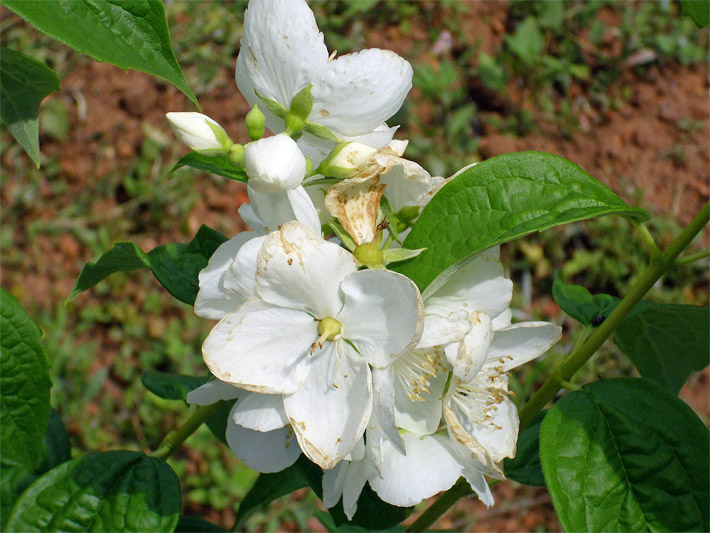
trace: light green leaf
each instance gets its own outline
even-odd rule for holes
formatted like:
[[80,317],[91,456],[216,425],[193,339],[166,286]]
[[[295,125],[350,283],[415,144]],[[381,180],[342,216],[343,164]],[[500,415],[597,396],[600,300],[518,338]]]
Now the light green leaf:
[[177,526],[180,508],[180,484],[176,475],[166,463],[139,452],[125,451],[112,451],[85,456],[63,464],[40,477],[22,494],[12,511],[6,528],[11,531],[143,531],[170,532]]
[[546,415],[540,433],[542,470],[557,513],[564,531],[708,531],[710,451],[708,430],[689,406],[657,384],[641,378],[623,378],[593,382],[561,399]]
[[40,163],[39,140],[39,109],[40,103],[48,94],[59,89],[59,80],[56,74],[44,64],[28,56],[7,48],[0,48],[0,121],[6,126],[17,141],[27,153],[39,169]]
[[105,61],[124,69],[134,69],[154,75],[172,83],[185,94],[199,107],[199,103],[184,79],[171,45],[164,5],[160,0],[44,0],[40,2],[32,0],[4,0],[3,5],[16,13],[45,34],[101,62]]
[[620,300],[612,296],[605,294],[592,295],[587,289],[579,285],[567,284],[559,280],[555,280],[552,289],[552,293],[555,301],[565,313],[585,326],[593,325],[598,326],[595,319],[605,319],[615,308]]
[[245,169],[232,163],[227,156],[221,155],[216,155],[210,156],[191,151],[180,159],[171,170],[171,173],[182,167],[187,166],[218,175],[240,182],[246,183],[248,178]]
[[596,180],[575,164],[561,157],[540,152],[520,152],[494,157],[469,168],[452,180],[438,192],[424,209],[404,242],[404,246],[409,249],[428,248],[421,255],[392,269],[408,276],[423,291],[441,274],[447,271],[429,290],[433,291],[444,282],[473,255],[491,246],[558,225],[612,213],[619,214],[639,220],[646,220],[649,215],[644,210],[631,207],[619,198],[606,186]]
[[92,287],[111,274],[147,268],[151,270],[158,281],[178,300],[193,305],[199,288],[198,274],[207,264],[209,259],[219,245],[228,240],[222,234],[203,225],[189,244],[170,244],[157,247],[146,254],[134,243],[119,243],[101,256],[97,262],[85,265],[67,300],[72,301],[79,293]]
[[708,307],[643,302],[644,306],[638,305],[634,313],[625,319],[616,330],[614,340],[623,353],[629,357],[641,375],[658,383],[674,394],[678,393],[691,373],[701,370],[710,363],[710,311]]
[[539,413],[533,420],[518,436],[516,458],[504,460],[505,476],[525,485],[538,486],[544,486],[545,482],[540,462],[539,438],[540,428],[547,411],[546,410]]
[[186,401],[187,394],[207,382],[207,378],[203,378],[171,373],[155,371],[146,371],[141,376],[141,382],[147,389],[160,398],[171,400],[181,400]]
[[690,16],[698,28],[703,28],[710,24],[710,3],[706,0],[680,0],[683,16]]
[[0,287],[0,446],[4,457],[16,461],[29,470],[34,470],[38,465],[43,442],[50,415],[50,389],[52,385],[48,372],[50,364],[40,342],[41,331],[20,306],[16,299],[7,291]]

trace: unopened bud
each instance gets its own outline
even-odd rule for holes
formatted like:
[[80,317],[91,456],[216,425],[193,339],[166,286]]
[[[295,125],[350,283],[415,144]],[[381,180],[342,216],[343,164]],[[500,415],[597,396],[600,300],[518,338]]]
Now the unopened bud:
[[263,193],[273,193],[295,188],[301,184],[306,174],[306,161],[295,141],[285,134],[279,134],[274,136],[260,139],[246,145],[244,149],[244,165],[248,178],[248,183],[255,191]]
[[226,154],[233,143],[224,130],[218,123],[205,115],[194,112],[170,112],[165,115],[179,140],[195,151],[207,155]]
[[326,176],[344,179],[353,175],[359,169],[368,163],[377,154],[378,150],[359,142],[342,143],[330,152],[327,158],[319,166],[318,173]]
[[228,155],[228,159],[234,164],[238,166],[243,167],[244,163],[245,146],[235,143],[230,148]]
[[308,118],[313,107],[313,99],[311,93],[313,85],[311,84],[300,91],[291,99],[289,113],[301,118],[305,122]]
[[254,141],[258,140],[262,138],[265,130],[265,116],[258,107],[257,103],[255,102],[251,110],[247,113],[245,121],[246,121],[247,132],[250,138]]

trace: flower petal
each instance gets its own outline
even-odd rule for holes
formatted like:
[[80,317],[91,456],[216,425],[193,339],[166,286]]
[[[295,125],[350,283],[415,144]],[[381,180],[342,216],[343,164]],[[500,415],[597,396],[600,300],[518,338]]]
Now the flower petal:
[[451,450],[447,437],[435,434],[421,437],[413,433],[406,433],[403,437],[407,450],[407,455],[402,455],[389,445],[384,453],[383,477],[371,477],[369,483],[382,500],[397,506],[409,506],[417,504],[423,500],[452,487],[461,474],[462,468]]
[[383,433],[391,442],[394,447],[401,453],[406,453],[395,423],[395,392],[393,371],[391,365],[385,369],[375,368],[372,369],[372,376],[374,400],[374,413],[377,418]]
[[340,288],[343,295],[344,306],[338,318],[343,326],[343,337],[354,343],[358,351],[372,366],[383,368],[393,363],[395,359],[412,349],[420,340],[423,326],[422,303],[418,290],[410,279],[402,275],[384,270],[364,270],[353,273],[343,281]]
[[230,400],[248,395],[250,392],[238,388],[231,384],[218,380],[212,380],[197,388],[191,391],[187,394],[186,401],[189,404],[193,404],[201,406],[210,405],[223,400]]
[[256,276],[258,253],[266,238],[265,236],[259,236],[247,241],[241,248],[232,262],[227,269],[224,275],[223,285],[226,289],[242,296],[244,301],[258,297],[256,290]]
[[286,222],[279,231],[269,234],[259,253],[257,276],[257,291],[263,299],[275,305],[307,311],[317,318],[336,317],[342,305],[338,289],[343,279],[357,269],[355,258],[348,252],[336,244],[326,241],[297,222]]
[[352,361],[342,348],[345,343],[337,342],[326,343],[321,351],[314,354],[308,379],[299,390],[284,397],[284,405],[288,416],[295,431],[302,450],[311,460],[325,469],[330,469],[351,452],[364,432],[369,420],[372,410],[371,374],[368,365],[363,361]]
[[[437,314],[429,307],[425,304],[424,311],[424,316],[423,333],[418,345],[419,348],[431,347],[448,344],[462,339],[471,330],[471,322],[466,312],[462,310],[444,315]],[[444,312],[449,311],[446,308]]]
[[239,213],[245,221],[256,233],[263,234],[278,230],[280,226],[289,221],[298,221],[316,234],[320,234],[320,221],[316,210],[310,198],[302,186],[292,189],[275,193],[260,193],[248,186],[247,190],[251,205],[241,207]]
[[218,379],[252,391],[270,394],[295,392],[306,378],[310,365],[309,352],[318,335],[315,321],[305,312],[271,306],[262,300],[254,299],[245,303],[236,312],[227,314],[212,330],[203,345],[203,357],[210,370]]
[[[241,41],[241,48],[237,59],[236,78],[239,89],[251,106],[258,99],[255,90],[263,97],[275,100],[288,109],[292,98],[298,92],[309,85],[315,73],[327,63],[328,55],[327,49],[323,41],[323,34],[319,32],[313,13],[304,0],[252,0],[245,13]],[[270,114],[264,106],[259,106],[264,112]]]
[[314,86],[312,92],[314,106],[308,120],[327,127],[337,134],[353,136],[369,133],[398,111],[411,87],[412,69],[409,63],[393,52],[387,50],[369,49],[357,53],[345,55],[329,62],[315,74],[312,80]]
[[280,395],[252,393],[239,401],[232,411],[232,418],[235,423],[245,428],[263,432],[271,431],[285,427],[289,423],[283,405],[283,396]]
[[300,455],[301,451],[291,428],[287,427],[268,432],[261,432],[244,428],[230,421],[227,425],[226,439],[229,446],[238,458],[249,467],[260,472],[267,473],[278,472],[294,464]]
[[256,235],[251,232],[242,232],[220,245],[210,258],[207,266],[201,270],[198,276],[199,284],[199,290],[195,301],[194,310],[197,315],[204,318],[220,320],[226,313],[234,311],[252,295],[246,298],[241,294],[235,293],[224,286],[225,275],[230,265],[235,259],[239,250]]
[[489,351],[488,359],[504,358],[503,365],[505,371],[514,368],[540,356],[544,353],[561,338],[561,328],[554,324],[543,322],[523,322],[495,331]]
[[[461,381],[465,383],[469,382],[476,376],[488,359],[489,353],[489,348],[492,342],[493,336],[491,319],[485,312],[479,311],[473,311],[470,316],[471,325],[472,325],[470,332],[457,345],[457,349],[455,353],[455,360],[450,361],[453,366],[454,375]],[[451,356],[451,351],[447,348],[447,356]]]
[[479,424],[473,424],[470,432],[471,436],[479,442],[489,453],[492,460],[497,463],[508,457],[510,458],[515,457],[519,423],[517,408],[509,399],[506,398],[496,406],[496,410],[492,412],[493,418],[490,424],[483,425]]

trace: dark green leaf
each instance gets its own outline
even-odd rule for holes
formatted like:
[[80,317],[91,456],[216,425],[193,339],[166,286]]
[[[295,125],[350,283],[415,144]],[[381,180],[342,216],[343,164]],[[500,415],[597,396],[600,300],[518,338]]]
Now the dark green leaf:
[[45,435],[40,464],[36,472],[42,474],[71,459],[71,445],[68,433],[58,413],[55,409],[51,409],[50,414],[49,421]]
[[428,248],[425,252],[411,260],[396,266],[392,269],[404,274],[414,281],[422,291],[447,270],[428,291],[433,291],[473,255],[491,246],[558,225],[612,213],[619,214],[639,220],[648,219],[646,211],[629,206],[615,195],[610,189],[593,178],[578,166],[560,157],[540,152],[521,152],[498,156],[482,162],[464,171],[440,190],[424,209],[404,242],[404,247],[411,249]]
[[682,8],[682,14],[685,16],[690,16],[698,28],[703,28],[709,24],[710,24],[710,3],[706,0],[680,0]]
[[189,244],[170,244],[157,247],[146,254],[134,243],[119,243],[101,256],[97,262],[85,265],[67,300],[71,301],[83,291],[92,287],[112,273],[149,268],[160,283],[177,299],[191,305],[194,303],[198,290],[198,274],[207,264],[209,259],[219,245],[228,240],[222,234],[203,225]]
[[4,457],[18,462],[30,471],[37,467],[50,414],[50,389],[52,384],[48,374],[50,363],[40,343],[41,331],[20,306],[16,299],[8,292],[0,288],[0,446]]
[[187,166],[218,175],[240,182],[246,183],[248,178],[245,169],[234,164],[225,155],[206,155],[195,152],[190,152],[181,158],[170,171],[172,172],[182,167]]
[[222,533],[226,530],[224,530],[218,526],[206,521],[199,517],[195,516],[188,516],[182,515],[179,519],[177,526],[174,531],[176,533]]
[[561,399],[546,415],[540,433],[540,453],[545,480],[563,529],[567,531],[708,531],[710,451],[708,430],[690,407],[662,387],[648,380],[637,378],[623,378],[593,382]]
[[517,445],[517,452],[515,458],[504,460],[505,473],[507,477],[525,485],[538,486],[544,486],[545,482],[540,462],[539,439],[540,427],[547,411],[541,411],[533,420],[519,435]]
[[193,390],[204,384],[207,380],[203,378],[172,373],[153,371],[147,371],[141,375],[142,384],[151,392],[161,398],[171,400],[181,400],[186,401],[187,394]]
[[212,433],[224,444],[228,446],[226,439],[226,431],[227,425],[231,411],[237,399],[233,400],[220,402],[220,406],[215,411],[205,422],[205,423]]
[[59,80],[56,74],[44,64],[28,56],[10,49],[0,48],[0,78],[2,82],[0,86],[0,120],[9,130],[18,142],[31,158],[37,167],[40,167],[39,137],[39,109],[40,103],[48,94],[59,89]]
[[180,506],[180,484],[176,475],[166,463],[139,452],[123,451],[112,451],[85,456],[63,464],[40,477],[23,493],[13,509],[7,525],[9,531],[173,531],[178,521]]
[[19,15],[45,34],[101,62],[105,61],[124,69],[134,69],[154,75],[172,83],[192,100],[199,107],[197,100],[184,79],[171,45],[164,7],[161,0],[44,0],[40,2],[29,0],[4,0],[3,5]]
[[600,325],[594,323],[597,317],[606,318],[613,311],[620,300],[612,296],[605,294],[592,295],[586,288],[578,285],[566,284],[559,280],[555,280],[553,284],[552,292],[554,299],[563,311],[576,320],[586,326],[593,325]]
[[261,473],[250,490],[240,503],[236,519],[236,529],[239,530],[247,518],[256,511],[263,509],[271,502],[280,497],[288,494],[298,489],[308,486],[308,480],[305,476],[300,465],[295,464],[277,473]]
[[621,351],[629,357],[641,375],[662,385],[673,393],[678,393],[691,373],[701,370],[710,363],[710,309],[706,307],[643,302],[643,306],[637,306],[635,313],[626,318],[617,328],[614,339]]
[[38,477],[23,466],[18,463],[12,462],[2,458],[0,461],[0,529],[6,531],[5,526],[11,510],[21,493]]

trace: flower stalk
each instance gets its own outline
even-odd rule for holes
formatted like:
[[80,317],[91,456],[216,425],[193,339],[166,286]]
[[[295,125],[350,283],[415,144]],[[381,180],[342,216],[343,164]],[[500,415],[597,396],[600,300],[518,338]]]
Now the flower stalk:
[[150,456],[163,460],[167,460],[177,448],[211,416],[223,402],[218,402],[213,404],[200,407],[190,415],[183,425],[167,434],[156,450],[150,453]]

